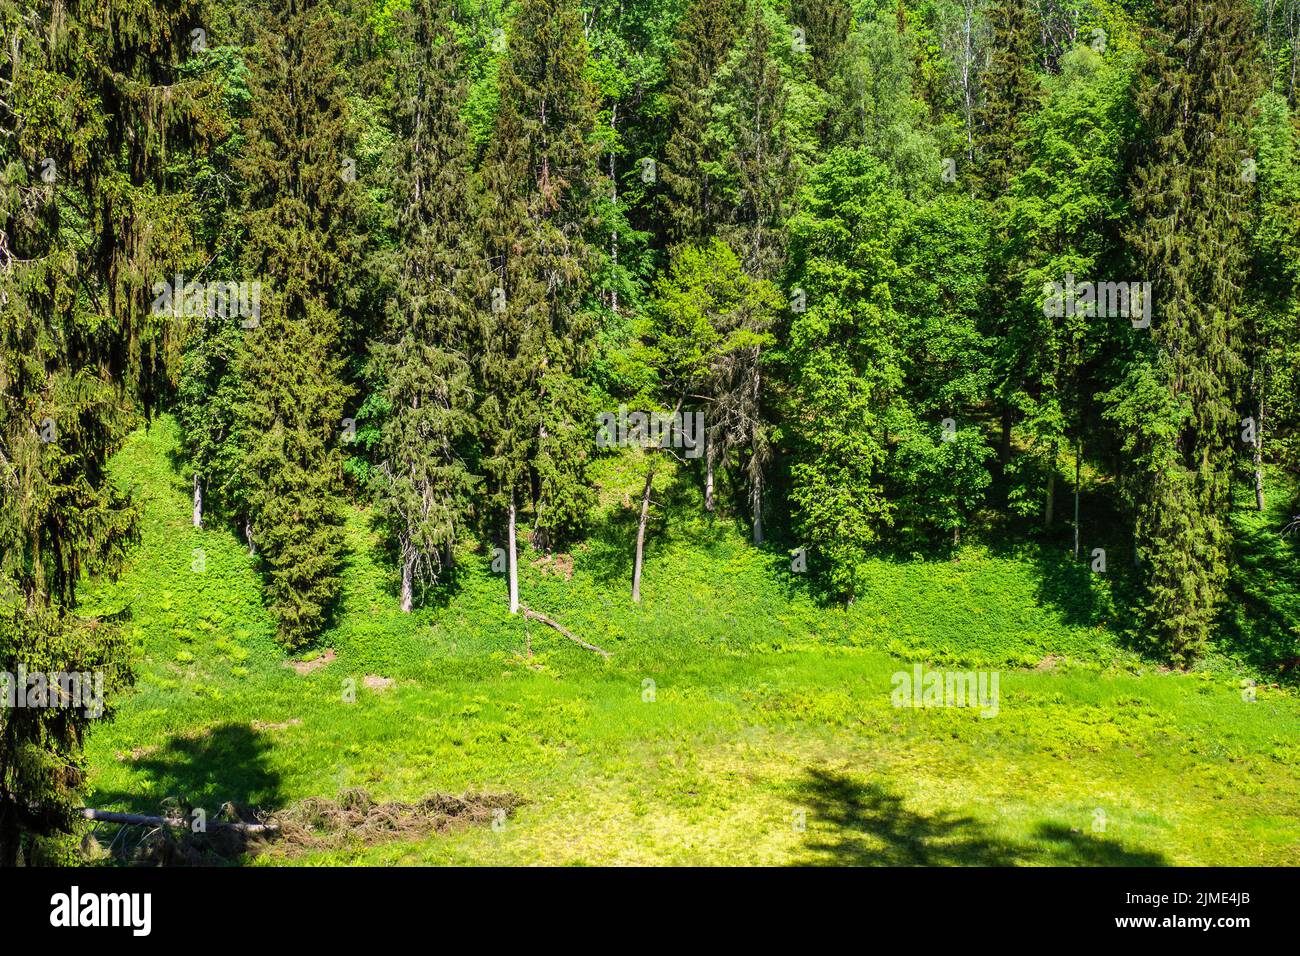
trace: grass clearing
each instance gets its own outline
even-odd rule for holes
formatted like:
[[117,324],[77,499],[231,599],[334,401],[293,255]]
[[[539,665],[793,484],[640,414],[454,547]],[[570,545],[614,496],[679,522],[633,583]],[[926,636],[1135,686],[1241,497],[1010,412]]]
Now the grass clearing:
[[[131,608],[130,630],[139,655],[138,686],[86,743],[94,807],[156,814],[169,798],[215,810],[226,801],[267,811],[361,787],[381,801],[417,802],[432,793],[515,793],[525,800],[504,825],[316,850],[277,847],[254,864],[824,864],[1300,864],[1300,701],[1293,690],[1261,683],[1250,703],[1239,689],[1251,656],[1217,654],[1195,673],[1167,673],[1125,649],[1109,622],[1110,594],[1068,559],[965,548],[955,561],[872,561],[861,599],[848,610],[824,608],[789,570],[785,553],[748,547],[729,524],[684,515],[659,523],[649,548],[642,607],[632,606],[615,555],[626,524],[620,486],[635,481],[635,460],[611,459],[602,464],[603,525],[573,556],[572,579],[523,561],[524,601],[614,655],[608,663],[544,627],[506,614],[503,584],[484,555],[464,555],[455,596],[404,616],[363,510],[349,518],[350,547],[337,619],[315,650],[335,657],[303,675],[289,667],[262,606],[255,560],[226,528],[190,528],[187,489],[174,470],[177,426],[167,417],[132,437],[113,465],[143,507],[142,544],[118,582],[97,581],[85,590],[83,614]],[[890,704],[891,675],[918,660],[928,666],[1001,670],[999,715],[989,720],[966,708],[896,709]],[[1279,584],[1255,577],[1259,606],[1287,621],[1300,610]],[[1233,626],[1264,639],[1265,627],[1245,611]],[[1284,572],[1285,545],[1276,545],[1271,574]],[[367,675],[393,681],[387,688],[366,687]]]

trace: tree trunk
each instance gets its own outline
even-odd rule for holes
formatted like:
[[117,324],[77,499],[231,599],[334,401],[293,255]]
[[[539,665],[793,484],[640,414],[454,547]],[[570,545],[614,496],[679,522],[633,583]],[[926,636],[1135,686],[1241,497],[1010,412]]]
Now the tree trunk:
[[1074,542],[1073,551],[1074,559],[1078,559],[1080,551],[1080,530],[1079,526],[1080,516],[1080,492],[1081,470],[1081,458],[1082,444],[1080,439],[1076,445],[1076,464],[1074,488]]
[[246,518],[244,530],[249,550],[249,556],[255,556],[256,552],[251,530],[251,522]]
[[652,459],[647,472],[641,503],[634,559],[632,590],[632,600],[636,603],[640,603],[640,588],[643,564],[645,537],[653,478],[655,471],[655,466]]
[[408,556],[403,558],[401,586],[401,612],[406,613],[411,613],[413,602],[413,586],[414,556]]
[[1045,500],[1044,523],[1044,529],[1050,529],[1053,522],[1054,512],[1055,482],[1055,461],[1052,462],[1052,470],[1049,474]]
[[999,466],[1004,473],[1010,462],[1011,452],[1012,424],[1012,410],[1009,405],[1004,404],[1001,410],[1001,432],[999,446]]
[[753,477],[751,494],[753,514],[752,531],[753,545],[761,545],[764,541],[764,532],[762,520],[762,473],[759,469]]
[[510,494],[508,510],[508,569],[509,591],[509,609],[511,614],[515,614],[519,611],[517,562],[516,547],[516,507],[513,489]]
[[194,477],[192,521],[194,528],[202,528],[202,488],[199,475],[196,471]]
[[705,485],[705,510],[712,513],[715,509],[714,490],[715,482],[714,443],[706,437],[705,464],[706,468]]
[[[654,456],[658,451],[650,449],[646,480],[642,496],[634,560],[632,598],[635,603],[640,603],[640,584],[643,565],[644,544],[653,479],[656,468],[657,460]],[[684,392],[675,405],[670,420],[676,421],[686,397]]]
[[1265,502],[1262,451],[1265,407],[1262,386],[1258,399],[1254,446],[1253,455],[1256,503],[1257,511],[1261,512],[1265,511]]

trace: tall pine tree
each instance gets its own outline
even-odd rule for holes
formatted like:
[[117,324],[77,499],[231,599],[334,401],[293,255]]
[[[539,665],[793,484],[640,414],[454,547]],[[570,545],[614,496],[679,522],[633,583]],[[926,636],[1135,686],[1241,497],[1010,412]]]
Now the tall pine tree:
[[719,160],[708,137],[714,98],[713,83],[726,61],[736,40],[739,0],[690,0],[679,25],[672,58],[669,64],[665,95],[670,130],[658,174],[663,189],[658,198],[664,236],[669,243],[698,242],[712,234],[723,210],[719,194],[717,165]]
[[476,239],[477,197],[472,187],[468,135],[460,114],[465,94],[464,74],[446,6],[433,0],[413,0],[396,79],[397,116],[395,144],[403,260],[390,341],[376,349],[376,363],[385,382],[389,414],[382,427],[377,485],[380,509],[400,556],[402,610],[411,611],[415,584],[430,585],[451,562],[458,531],[467,521],[474,478],[466,464],[466,443],[473,433],[475,396],[470,359],[476,308],[486,304],[485,273]]
[[1227,575],[1228,528],[1225,519],[1231,458],[1238,431],[1234,394],[1242,366],[1238,355],[1239,299],[1246,275],[1244,221],[1245,192],[1240,163],[1248,148],[1249,114],[1257,92],[1251,12],[1241,0],[1164,0],[1156,6],[1154,43],[1139,78],[1137,104],[1144,144],[1131,180],[1134,215],[1127,240],[1154,292],[1149,346],[1141,349],[1124,384],[1112,393],[1112,415],[1129,434],[1128,447],[1135,459],[1137,540],[1148,578],[1150,626],[1161,650],[1182,663],[1197,657],[1207,638]]
[[268,603],[286,647],[298,648],[320,633],[339,587],[338,572],[343,549],[340,437],[346,437],[342,415],[348,391],[343,380],[342,317],[337,307],[357,246],[350,227],[355,183],[347,150],[347,106],[343,94],[331,8],[319,0],[287,0],[259,35],[252,72],[253,110],[246,125],[247,147],[241,166],[246,186],[247,232],[244,259],[248,275],[264,277],[260,322],[247,338],[237,361],[240,393],[235,410],[235,446],[240,454],[229,495],[242,509],[251,546],[261,553],[266,569]]
[[508,57],[500,69],[497,120],[482,172],[485,200],[481,227],[493,276],[488,309],[482,314],[478,344],[484,464],[499,512],[505,514],[511,612],[518,610],[516,531],[521,504],[532,501],[534,518],[532,542],[543,550],[582,521],[592,499],[584,470],[593,450],[593,416],[579,373],[589,359],[594,325],[587,297],[591,274],[599,262],[591,238],[601,186],[594,139],[595,92],[586,75],[587,51],[580,14],[572,0],[522,0],[510,25]]

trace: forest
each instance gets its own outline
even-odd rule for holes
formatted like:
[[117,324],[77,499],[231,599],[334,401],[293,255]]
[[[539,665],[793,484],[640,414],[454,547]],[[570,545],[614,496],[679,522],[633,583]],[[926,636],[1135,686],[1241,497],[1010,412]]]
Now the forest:
[[[0,0],[0,673],[0,864],[87,861],[86,806],[149,814],[232,807],[230,821],[295,820],[295,801],[325,796],[365,832],[363,789],[414,808],[431,792],[494,789],[455,836],[336,844],[314,831],[274,859],[561,861],[651,862],[607,840],[564,850],[572,822],[539,809],[609,773],[626,782],[627,815],[682,833],[745,796],[721,778],[720,735],[797,734],[788,767],[765,735],[776,805],[791,793],[807,829],[885,830],[888,815],[953,811],[913,757],[951,731],[956,747],[1028,747],[1045,776],[1015,794],[1012,828],[907,859],[850,841],[803,856],[756,842],[760,826],[709,852],[678,846],[653,862],[1234,862],[1244,841],[1249,862],[1300,862],[1300,126],[1300,0]],[[923,715],[904,734],[887,685],[916,665],[1002,672],[1001,706]],[[1161,793],[1190,774],[1239,793],[1237,773],[1274,782],[1238,820],[1209,797],[1181,796],[1212,838],[1194,841],[1161,816]],[[640,810],[626,740],[571,728],[646,714],[626,723],[637,741],[699,786]],[[97,708],[61,707],[53,676],[36,707],[15,674],[95,674]],[[1077,744],[1096,765],[1065,804],[1041,805],[1050,761]],[[892,733],[891,792],[836,778],[826,766],[854,765]],[[1094,804],[1132,828],[1086,847],[1060,819],[1096,820]],[[1146,770],[1140,736],[1196,741]],[[869,822],[835,819],[848,787],[873,795]],[[487,847],[506,815],[539,842]],[[1102,777],[1143,791],[1112,806],[1094,794]],[[226,852],[167,838],[165,861]],[[522,767],[566,760],[564,784]],[[1233,715],[1268,696],[1272,711]]]

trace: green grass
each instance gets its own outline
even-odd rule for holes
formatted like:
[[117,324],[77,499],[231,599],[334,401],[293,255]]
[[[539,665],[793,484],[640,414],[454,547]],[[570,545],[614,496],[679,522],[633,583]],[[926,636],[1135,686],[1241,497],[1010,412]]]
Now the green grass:
[[[926,863],[1103,864],[1300,864],[1300,703],[1294,691],[1262,683],[1252,703],[1239,690],[1253,653],[1217,653],[1193,674],[1168,672],[1126,650],[1118,639],[1109,584],[1061,556],[968,547],[953,560],[871,561],[860,598],[849,610],[822,607],[779,549],[752,549],[727,521],[708,522],[689,501],[654,527],[640,608],[628,598],[632,512],[622,498],[639,484],[635,457],[600,462],[601,510],[596,530],[575,555],[572,581],[525,565],[523,600],[614,655],[608,663],[542,626],[506,614],[503,584],[484,553],[464,552],[455,595],[403,616],[364,511],[351,515],[345,586],[335,625],[320,641],[337,659],[302,677],[287,666],[261,602],[255,562],[227,529],[191,529],[186,488],[175,472],[176,425],[167,418],[133,436],[113,466],[143,505],[143,542],[122,578],[88,587],[87,613],[131,607],[130,627],[139,656],[137,688],[87,741],[93,806],[155,812],[171,797],[214,810],[226,801],[269,809],[359,786],[381,799],[416,800],[432,792],[511,791],[527,800],[501,830],[474,828],[447,835],[319,853],[273,852],[256,863],[652,864]],[[969,708],[894,709],[890,676],[913,663],[1000,669],[1000,713],[988,720]],[[1239,622],[1261,645],[1298,607],[1282,583],[1288,544],[1269,541],[1271,582],[1246,575],[1258,591]],[[393,678],[389,691],[363,687],[366,675]],[[355,703],[343,700],[348,680],[356,681]]]

